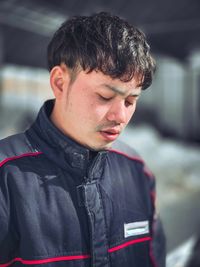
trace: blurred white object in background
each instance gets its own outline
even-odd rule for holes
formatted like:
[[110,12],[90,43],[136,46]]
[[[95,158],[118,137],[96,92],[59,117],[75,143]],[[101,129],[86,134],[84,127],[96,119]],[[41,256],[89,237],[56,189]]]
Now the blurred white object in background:
[[173,251],[167,255],[166,266],[167,267],[185,267],[189,259],[192,254],[192,252],[196,239],[193,235],[191,238],[182,244],[177,248]]

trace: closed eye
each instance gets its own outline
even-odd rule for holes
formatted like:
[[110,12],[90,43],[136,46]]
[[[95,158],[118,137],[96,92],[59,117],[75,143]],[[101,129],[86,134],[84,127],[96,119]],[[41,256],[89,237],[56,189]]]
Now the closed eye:
[[135,103],[125,100],[125,105],[126,107],[131,106]]
[[112,97],[107,97],[100,95],[98,95],[100,100],[104,101],[108,101],[112,99]]
[[125,105],[126,107],[131,106],[135,104],[136,104],[137,100],[138,100],[139,96],[131,96],[131,97],[125,100]]

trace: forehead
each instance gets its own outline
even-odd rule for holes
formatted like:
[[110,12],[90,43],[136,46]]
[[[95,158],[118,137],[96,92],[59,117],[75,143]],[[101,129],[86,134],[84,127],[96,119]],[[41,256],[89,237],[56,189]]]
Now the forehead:
[[141,81],[138,76],[132,78],[130,81],[126,82],[122,81],[119,79],[118,78],[114,79],[107,75],[104,75],[102,72],[98,71],[93,71],[88,73],[84,71],[80,71],[78,75],[77,76],[77,82],[78,82],[83,85],[83,84],[87,84],[87,85],[97,89],[100,88],[110,89],[118,90],[122,92],[125,90],[141,90],[140,83]]

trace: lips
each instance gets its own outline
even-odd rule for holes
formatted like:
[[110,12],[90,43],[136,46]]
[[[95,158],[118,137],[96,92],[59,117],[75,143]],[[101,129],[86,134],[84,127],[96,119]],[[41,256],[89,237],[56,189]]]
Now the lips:
[[121,132],[114,129],[107,129],[105,130],[100,131],[100,133],[104,139],[106,139],[108,141],[114,141],[119,135],[120,133]]

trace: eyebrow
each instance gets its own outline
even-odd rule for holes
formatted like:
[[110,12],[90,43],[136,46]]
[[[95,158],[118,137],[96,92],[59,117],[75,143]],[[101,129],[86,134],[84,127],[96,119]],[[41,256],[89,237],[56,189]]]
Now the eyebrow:
[[[125,96],[126,94],[126,93],[118,88],[115,87],[107,84],[103,84],[103,86],[122,96]],[[134,93],[129,96],[137,97],[141,94],[139,93]]]

